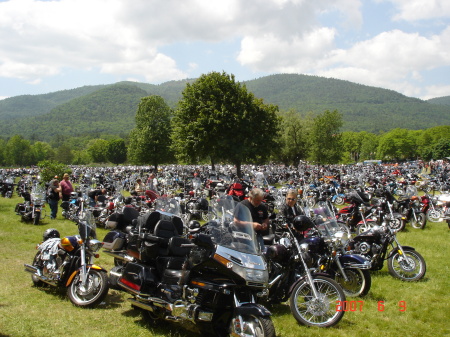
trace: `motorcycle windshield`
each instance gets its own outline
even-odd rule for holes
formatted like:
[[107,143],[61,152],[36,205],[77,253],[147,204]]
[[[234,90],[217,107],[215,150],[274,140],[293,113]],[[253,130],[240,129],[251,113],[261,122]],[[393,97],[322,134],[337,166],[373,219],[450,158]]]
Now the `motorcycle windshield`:
[[413,196],[417,196],[419,195],[416,186],[410,185],[406,188],[404,197],[407,199],[411,199]]
[[209,228],[213,242],[216,244],[232,250],[247,254],[259,255],[261,252],[256,239],[256,234],[253,228],[253,221],[249,209],[244,205],[236,201],[230,196],[225,196],[222,198],[218,198],[210,208],[210,215],[213,220],[208,223]]
[[39,185],[35,185],[32,189],[31,196],[31,198],[34,203],[42,203],[45,201],[46,197],[45,198],[46,194],[44,187],[43,187]]
[[98,238],[97,237],[96,232],[96,222],[91,210],[86,210],[85,208],[78,219],[78,226],[79,234],[82,240],[86,241],[91,238],[94,239]]
[[316,205],[311,211],[316,228],[320,231],[322,237],[327,238],[331,238],[335,237],[337,232],[342,232],[342,230],[338,224],[335,217],[333,213],[330,209],[326,202],[320,200]]
[[182,213],[180,204],[178,200],[174,198],[164,197],[160,197],[155,200],[155,210],[159,211],[173,214],[178,216],[181,217]]

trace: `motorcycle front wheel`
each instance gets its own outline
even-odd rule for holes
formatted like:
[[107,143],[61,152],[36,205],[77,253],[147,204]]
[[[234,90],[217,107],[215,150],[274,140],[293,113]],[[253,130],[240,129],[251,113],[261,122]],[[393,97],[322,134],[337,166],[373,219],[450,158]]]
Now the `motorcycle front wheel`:
[[275,329],[272,321],[270,317],[263,317],[252,315],[240,315],[242,322],[237,315],[232,318],[229,331],[230,336],[267,337],[275,337]]
[[431,222],[440,222],[440,220],[443,216],[443,214],[438,210],[434,209],[430,209],[427,213],[426,215],[428,220]]
[[105,272],[92,269],[90,269],[87,278],[86,284],[83,286],[80,272],[75,276],[72,282],[69,286],[67,290],[68,297],[74,305],[81,307],[94,307],[102,302],[106,296],[109,288],[108,283],[108,278]]
[[388,268],[389,272],[393,277],[398,278],[404,281],[417,281],[423,278],[426,272],[426,264],[424,259],[417,251],[413,250],[404,250],[404,255],[400,254],[398,251],[394,254],[388,259]]
[[295,319],[302,325],[320,327],[330,327],[336,325],[342,318],[344,314],[343,310],[336,310],[338,303],[342,303],[347,299],[341,287],[334,280],[321,276],[315,276],[313,281],[314,285],[318,292],[318,298],[315,298],[309,282],[305,279],[299,282],[294,288],[291,294],[289,303],[291,311]]
[[40,217],[41,217],[41,213],[39,212],[35,212],[33,220],[33,224],[35,225],[39,225]]
[[362,297],[368,294],[371,287],[371,275],[369,271],[360,269],[348,268],[344,268],[344,271],[347,278],[347,282],[344,277],[344,276],[339,273],[337,273],[335,277],[335,281],[341,286],[346,296],[353,297]]
[[420,229],[424,229],[426,225],[427,219],[425,214],[423,213],[416,213],[416,219],[411,219],[411,225],[413,228]]
[[339,196],[338,195],[334,201],[334,204],[339,205],[343,205],[345,201],[344,197]]

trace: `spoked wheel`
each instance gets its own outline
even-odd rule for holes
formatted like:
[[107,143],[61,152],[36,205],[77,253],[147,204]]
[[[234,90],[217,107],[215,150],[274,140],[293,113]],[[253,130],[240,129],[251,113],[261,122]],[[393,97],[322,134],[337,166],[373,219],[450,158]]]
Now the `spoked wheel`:
[[427,219],[431,222],[440,222],[440,220],[443,216],[441,212],[438,210],[434,209],[430,209],[429,211],[428,209],[427,215],[426,213]]
[[342,288],[346,296],[353,297],[361,297],[367,295],[370,289],[371,285],[371,275],[369,271],[365,270],[349,268],[344,268],[344,270],[347,280],[345,280],[344,276],[339,273],[336,274],[335,280]]
[[403,255],[398,251],[394,254],[388,259],[388,268],[389,272],[393,277],[398,278],[404,281],[417,281],[423,278],[426,272],[426,264],[424,259],[417,251],[413,250],[404,250],[405,255]]
[[272,320],[268,317],[264,317],[252,315],[239,315],[241,316],[236,316],[231,320],[230,329],[230,336],[267,337],[275,337],[275,329]]
[[411,219],[411,225],[413,228],[420,229],[424,229],[426,225],[427,221],[426,215],[423,213],[416,213],[416,219]]
[[88,274],[86,282],[84,286],[82,285],[81,274],[79,273],[77,274],[67,290],[68,297],[74,305],[81,307],[93,307],[101,303],[107,294],[108,290],[108,279],[106,273],[102,271],[91,269]]
[[388,222],[389,226],[393,231],[397,232],[401,231],[405,228],[406,224],[406,221],[402,219],[402,216],[400,215],[394,215],[393,219],[389,214],[386,218],[386,219]]
[[339,205],[343,205],[345,200],[344,201],[344,197],[339,196],[338,195],[334,201],[334,204]]
[[298,322],[303,325],[321,327],[330,327],[336,325],[342,318],[345,312],[336,310],[337,301],[345,301],[346,297],[341,287],[334,280],[321,276],[315,276],[313,281],[318,293],[318,298],[314,298],[313,292],[310,285],[306,279],[299,282],[294,288],[290,297],[290,308],[293,315]]

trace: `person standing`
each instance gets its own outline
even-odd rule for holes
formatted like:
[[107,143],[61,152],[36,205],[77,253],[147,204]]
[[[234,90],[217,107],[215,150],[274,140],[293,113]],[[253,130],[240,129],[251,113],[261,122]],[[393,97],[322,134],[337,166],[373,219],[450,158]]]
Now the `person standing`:
[[50,185],[48,191],[48,203],[50,207],[51,211],[51,215],[50,217],[52,220],[56,218],[58,210],[58,201],[60,200],[60,196],[61,188],[57,177],[50,182]]
[[71,193],[74,191],[72,184],[69,179],[69,174],[64,172],[63,179],[60,183],[61,190],[60,195],[61,199],[64,201],[69,201]]

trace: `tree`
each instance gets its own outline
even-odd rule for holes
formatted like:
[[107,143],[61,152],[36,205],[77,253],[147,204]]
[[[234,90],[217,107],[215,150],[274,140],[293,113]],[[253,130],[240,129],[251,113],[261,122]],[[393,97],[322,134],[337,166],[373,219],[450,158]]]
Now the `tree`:
[[435,144],[432,150],[432,158],[436,160],[442,159],[446,157],[450,157],[450,139],[448,138],[444,138]]
[[42,181],[44,182],[48,182],[56,176],[60,177],[60,179],[62,178],[64,173],[68,173],[71,174],[71,169],[65,165],[59,162],[51,160],[43,160],[45,161],[41,161],[37,164],[40,169],[40,173]]
[[415,148],[416,142],[413,136],[414,134],[409,131],[410,130],[404,129],[396,128],[384,134],[380,137],[379,143],[377,151],[377,157],[380,159],[402,160],[414,157],[416,152]]
[[37,163],[44,160],[49,160],[54,159],[55,155],[55,150],[47,143],[38,141],[31,145],[31,151],[33,155],[34,161],[36,163]]
[[311,139],[311,159],[318,164],[331,164],[339,162],[342,156],[341,134],[339,131],[343,124],[342,119],[342,115],[336,110],[332,112],[326,110],[324,113],[320,114],[314,118],[310,141]]
[[191,84],[187,83],[173,121],[174,130],[173,135],[174,147],[180,158],[195,163],[201,160],[209,159],[213,167],[218,160],[232,162],[236,167],[238,176],[241,176],[241,163],[249,161],[262,161],[268,158],[276,144],[276,140],[278,136],[280,119],[277,115],[278,106],[264,104],[262,100],[255,98],[253,94],[248,92],[245,86],[235,82],[234,75],[229,75],[225,73],[212,72],[203,75]]
[[88,142],[87,152],[94,163],[102,163],[107,162],[108,141],[107,141],[103,139],[94,139]]
[[29,141],[24,139],[22,136],[16,135],[11,137],[7,143],[5,147],[5,161],[7,165],[11,165],[24,166],[31,165],[33,161],[33,158],[31,150]]
[[111,162],[117,165],[125,162],[127,158],[127,150],[124,139],[113,139],[108,142],[107,151],[107,159]]
[[286,165],[297,165],[299,161],[307,158],[309,148],[307,145],[310,131],[307,124],[306,119],[302,119],[298,113],[292,110],[285,113],[280,113],[282,118],[279,145],[280,147],[275,156],[277,160],[282,162]]
[[128,158],[134,164],[152,164],[157,169],[158,165],[165,162],[170,162],[173,157],[171,150],[171,123],[172,111],[161,96],[152,95],[141,99],[135,118],[136,126],[130,133],[130,142],[128,148]]
[[56,155],[57,161],[58,161],[65,164],[71,164],[74,156],[73,155],[71,148],[67,145],[63,144],[62,145],[58,147],[56,151]]

